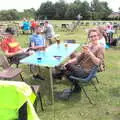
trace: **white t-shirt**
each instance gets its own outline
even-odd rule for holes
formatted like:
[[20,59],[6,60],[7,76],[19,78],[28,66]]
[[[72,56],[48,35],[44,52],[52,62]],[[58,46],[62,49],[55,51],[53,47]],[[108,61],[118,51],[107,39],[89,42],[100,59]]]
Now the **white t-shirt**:
[[98,41],[100,45],[102,45],[105,49],[106,47],[106,42],[104,37],[103,37]]

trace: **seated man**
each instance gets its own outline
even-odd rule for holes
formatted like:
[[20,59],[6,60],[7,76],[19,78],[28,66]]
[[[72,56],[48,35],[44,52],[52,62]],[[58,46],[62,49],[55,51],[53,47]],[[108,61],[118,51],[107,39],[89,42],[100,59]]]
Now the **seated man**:
[[10,63],[13,63],[18,65],[19,64],[19,60],[29,55],[29,53],[25,51],[27,50],[22,48],[21,47],[19,43],[18,43],[14,37],[14,30],[12,28],[8,27],[5,31],[6,32],[6,36],[5,37],[2,41],[1,44],[1,48],[5,54],[8,58],[9,61],[10,59]]
[[[82,52],[72,59],[71,59],[66,63],[64,65],[65,70],[61,71],[61,75],[65,74],[69,80],[73,83],[74,87],[73,92],[79,92],[81,89],[79,85],[78,85],[76,81],[73,81],[69,79],[69,76],[74,76],[83,78],[88,76],[90,72],[94,65],[99,65],[103,63],[104,61],[104,48],[100,45],[98,41],[99,41],[101,33],[100,35],[100,32],[96,29],[90,29],[88,33],[88,37],[90,41],[89,45],[83,46]],[[55,75],[52,76],[55,77]]]
[[42,50],[43,48],[44,46],[45,48],[45,40],[43,36],[41,35],[41,31],[40,27],[36,27],[35,31],[35,35],[34,33],[30,38],[30,46],[33,50],[37,51],[35,50]]
[[[35,35],[34,33],[30,38],[30,48],[35,51],[40,50],[44,50],[45,48],[45,40],[41,34],[41,30],[40,27],[36,27],[35,31]],[[33,76],[34,79],[39,79],[44,80],[44,78],[42,78],[39,74],[37,69],[39,68],[33,65],[31,66],[32,68],[31,69],[34,75]]]

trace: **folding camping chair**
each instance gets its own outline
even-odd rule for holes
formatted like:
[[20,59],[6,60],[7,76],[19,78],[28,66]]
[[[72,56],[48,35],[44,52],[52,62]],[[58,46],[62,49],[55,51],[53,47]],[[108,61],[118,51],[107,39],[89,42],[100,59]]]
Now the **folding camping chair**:
[[23,82],[24,80],[21,73],[22,73],[22,69],[18,68],[15,68],[11,66],[10,65],[6,57],[7,56],[1,55],[0,56],[0,66],[2,67],[2,71],[0,71],[0,79],[11,79],[9,80],[13,79],[19,75],[20,75],[20,76],[22,80]]
[[96,78],[97,82],[99,83],[99,82],[96,75],[96,74],[98,70],[98,66],[94,66],[90,72],[88,76],[89,77],[83,78],[72,76],[70,76],[69,79],[70,79],[77,82],[79,85],[81,89],[84,93],[87,98],[88,98],[89,102],[89,103],[93,104],[89,96],[88,96],[86,91],[84,87],[90,84],[91,83],[94,87],[96,90],[97,92],[97,89],[93,80],[93,78]]

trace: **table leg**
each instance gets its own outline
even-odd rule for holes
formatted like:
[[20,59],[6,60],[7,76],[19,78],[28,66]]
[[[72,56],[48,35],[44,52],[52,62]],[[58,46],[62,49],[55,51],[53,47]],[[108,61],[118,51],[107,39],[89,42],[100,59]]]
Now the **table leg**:
[[51,104],[54,104],[54,96],[53,85],[53,81],[52,72],[52,68],[49,68],[50,78],[50,88],[51,100]]

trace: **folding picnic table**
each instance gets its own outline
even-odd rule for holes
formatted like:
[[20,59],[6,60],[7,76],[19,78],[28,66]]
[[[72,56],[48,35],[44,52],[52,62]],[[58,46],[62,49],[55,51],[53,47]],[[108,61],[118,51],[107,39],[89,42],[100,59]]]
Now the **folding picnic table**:
[[53,67],[58,66],[75,51],[79,46],[79,44],[74,44],[70,43],[69,42],[67,46],[64,45],[64,43],[60,43],[59,45],[55,43],[56,44],[53,44],[50,46],[44,51],[38,51],[33,54],[32,55],[25,58],[21,60],[20,59],[20,63],[24,64],[28,64],[42,66],[47,67],[49,68],[50,84],[51,102],[53,105],[54,101],[53,86],[52,68],[55,68]]

